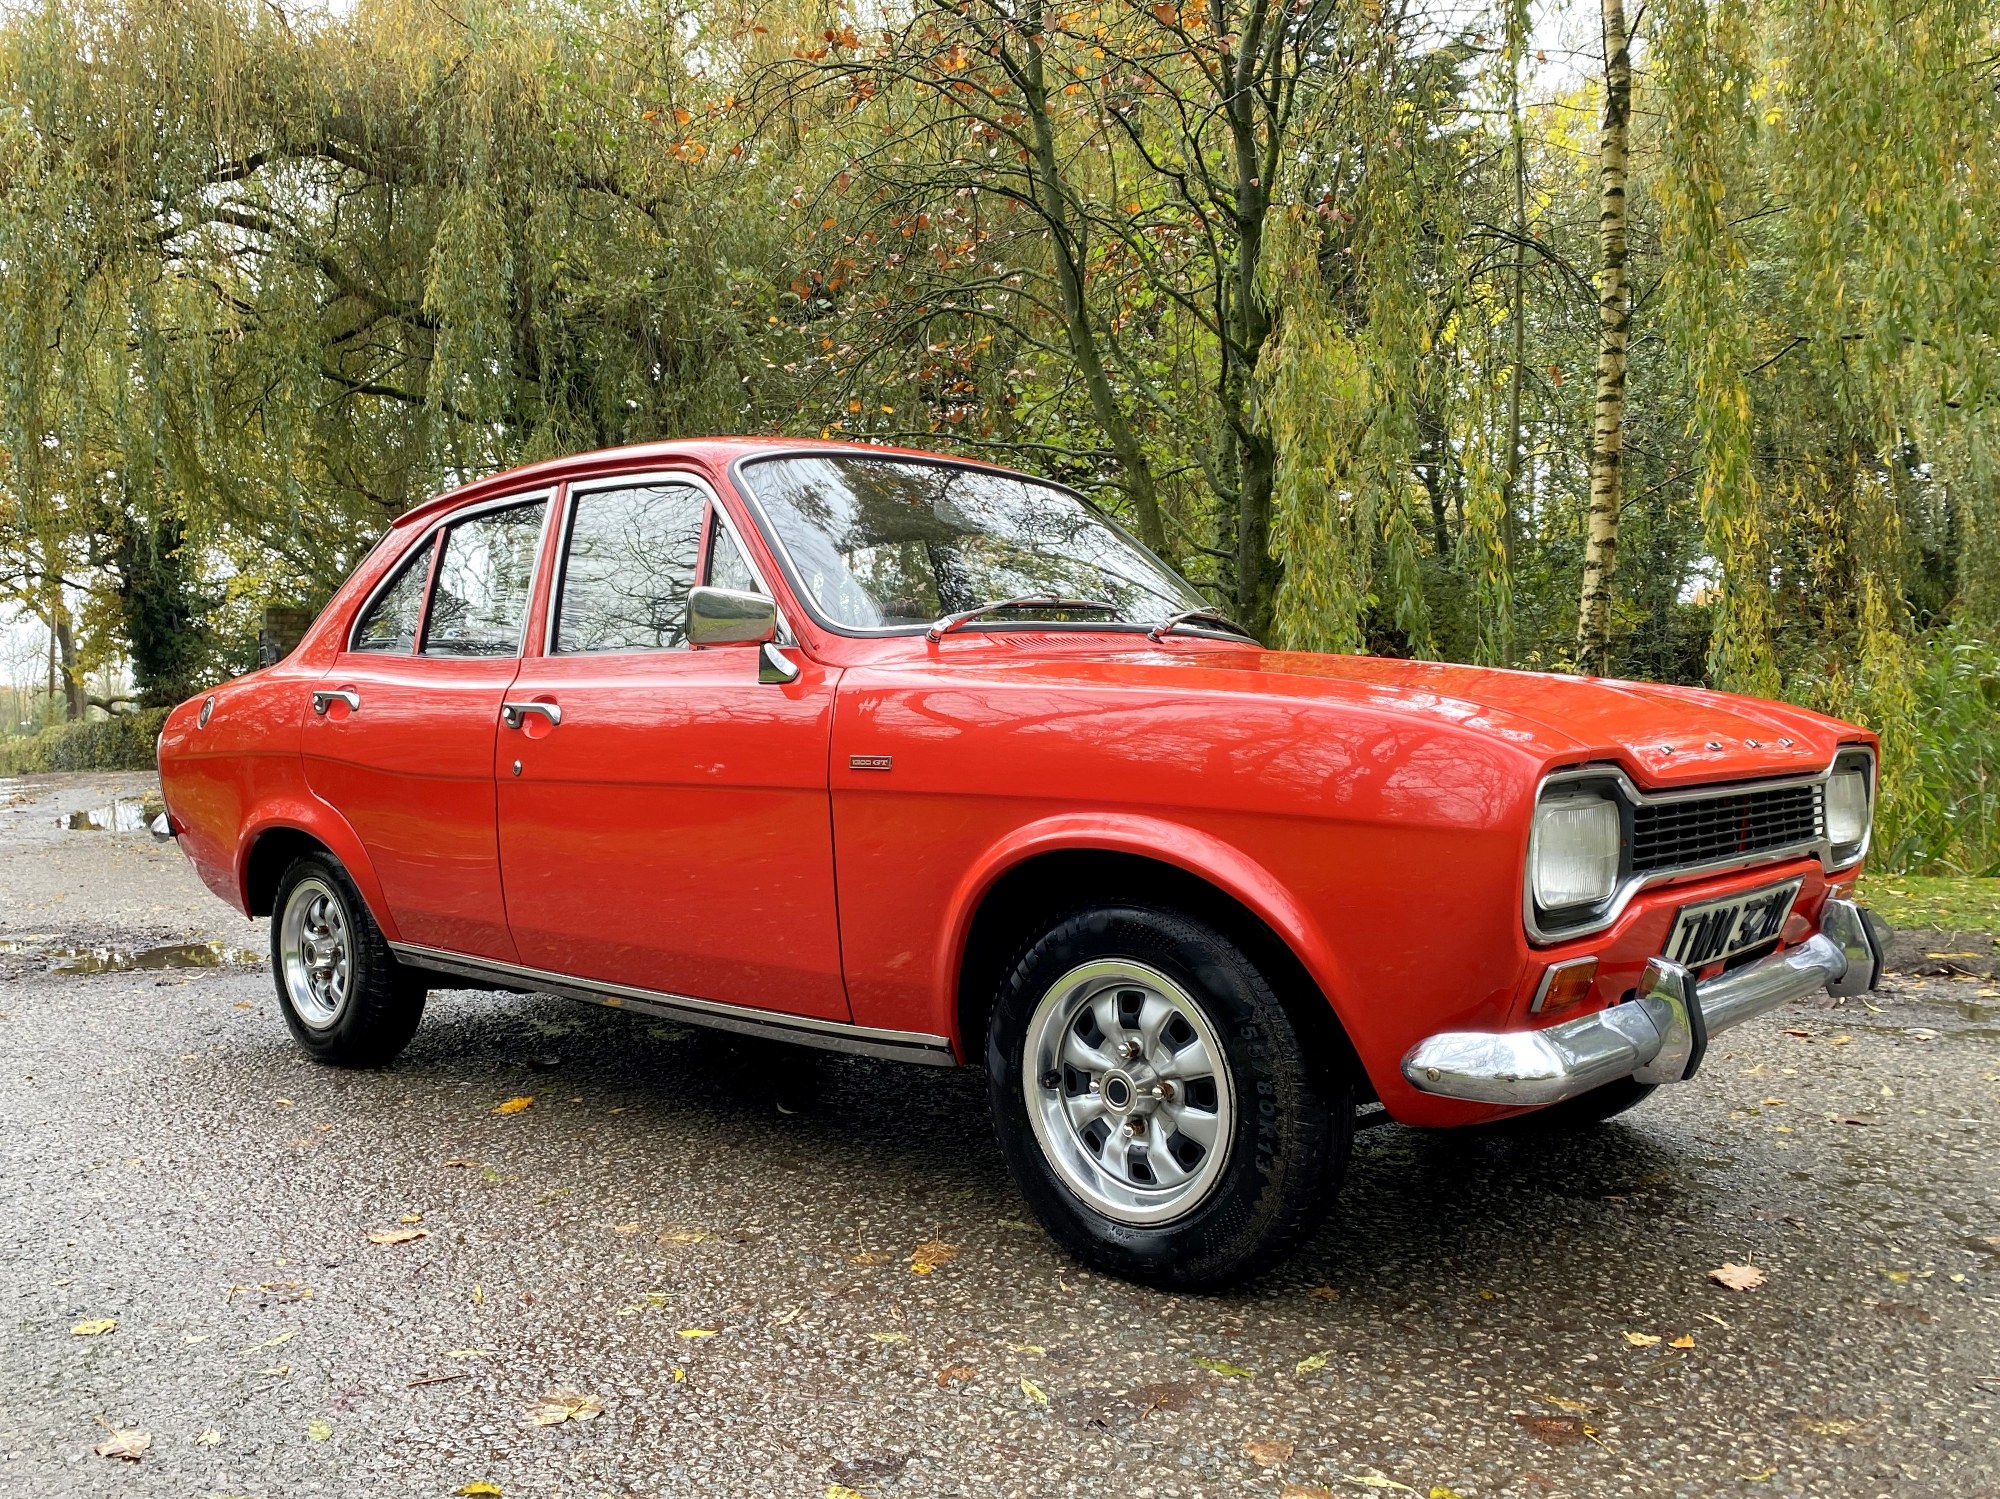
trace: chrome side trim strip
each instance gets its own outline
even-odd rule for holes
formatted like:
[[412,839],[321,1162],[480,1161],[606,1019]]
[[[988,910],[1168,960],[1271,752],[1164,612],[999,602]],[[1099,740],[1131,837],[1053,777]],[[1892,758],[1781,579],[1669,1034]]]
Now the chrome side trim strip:
[[405,943],[389,944],[399,959],[431,971],[541,992],[733,1032],[843,1052],[947,1067],[957,1065],[948,1038],[939,1035],[874,1028],[808,1017],[786,1015],[643,988],[593,980]]
[[1879,941],[1853,903],[1831,898],[1822,917],[1822,930],[1797,947],[1697,984],[1681,966],[1656,958],[1649,963],[1634,998],[1596,1013],[1539,1030],[1439,1033],[1414,1045],[1401,1064],[1404,1077],[1421,1092],[1468,1101],[1528,1107],[1558,1103],[1628,1075],[1649,1084],[1684,1080],[1699,1063],[1706,1038],[1824,988],[1835,994],[1854,994],[1874,985],[1879,976]]

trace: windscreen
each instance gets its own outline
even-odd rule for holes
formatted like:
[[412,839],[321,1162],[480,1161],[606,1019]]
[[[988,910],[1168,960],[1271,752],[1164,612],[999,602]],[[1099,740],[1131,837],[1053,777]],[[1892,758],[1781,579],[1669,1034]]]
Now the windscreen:
[[929,624],[943,616],[1003,599],[1049,595],[1094,600],[1114,607],[1096,615],[1042,611],[995,617],[1001,623],[1036,617],[1152,623],[1204,604],[1192,588],[1073,494],[1020,476],[916,460],[816,454],[759,460],[744,466],[743,479],[769,518],[810,600],[824,617],[839,627],[865,629]]

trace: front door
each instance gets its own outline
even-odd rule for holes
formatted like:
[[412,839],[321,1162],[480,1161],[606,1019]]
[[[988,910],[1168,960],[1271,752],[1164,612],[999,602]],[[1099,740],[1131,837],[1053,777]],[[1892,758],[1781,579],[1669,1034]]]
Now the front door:
[[511,929],[521,964],[575,977],[824,1019],[849,1018],[838,950],[827,768],[834,677],[794,651],[800,675],[785,685],[759,683],[755,647],[688,648],[685,639],[686,597],[697,582],[766,592],[705,487],[691,477],[669,474],[571,488],[543,653],[524,660],[497,744],[501,860]]
[[485,505],[440,524],[364,608],[343,651],[315,691],[301,742],[309,786],[347,819],[369,855],[395,927],[403,942],[502,961],[514,960],[499,872],[492,759],[504,700],[517,671],[548,500],[546,495]]

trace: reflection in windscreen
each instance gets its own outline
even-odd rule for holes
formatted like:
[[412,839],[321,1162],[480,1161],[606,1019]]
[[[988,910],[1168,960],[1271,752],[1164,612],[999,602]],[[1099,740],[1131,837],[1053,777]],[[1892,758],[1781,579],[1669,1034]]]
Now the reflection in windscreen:
[[1073,496],[1058,490],[1006,474],[905,460],[818,455],[761,460],[745,467],[744,476],[788,551],[805,589],[834,624],[856,628],[922,624],[987,602],[1032,595],[1060,595],[1115,604],[1122,619],[1148,623],[1203,604],[1189,587]]

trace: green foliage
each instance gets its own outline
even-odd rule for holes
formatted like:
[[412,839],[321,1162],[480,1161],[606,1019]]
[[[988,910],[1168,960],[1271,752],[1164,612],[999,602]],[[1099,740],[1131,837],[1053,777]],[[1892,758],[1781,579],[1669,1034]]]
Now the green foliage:
[[0,775],[16,775],[36,772],[90,770],[145,770],[154,767],[157,740],[169,710],[152,709],[52,726],[32,736],[0,737]]
[[[0,603],[47,630],[61,712],[80,719],[106,669],[126,670],[152,705],[248,662],[263,606],[317,607],[396,513],[446,485],[555,452],[708,431],[821,432],[985,455],[1079,485],[1277,643],[1571,670],[1590,483],[1601,83],[1534,57],[1525,0],[1436,14],[1414,2],[1097,0],[1063,10],[1029,0],[677,3],[380,0],[294,13],[242,0],[33,0],[0,16]],[[2000,39],[1989,0],[1660,0],[1639,35],[1627,205],[1633,303],[1609,665],[1620,673],[1779,695],[1871,724],[1885,735],[1882,858],[1930,868],[1992,867],[1989,657],[2000,631]]]

